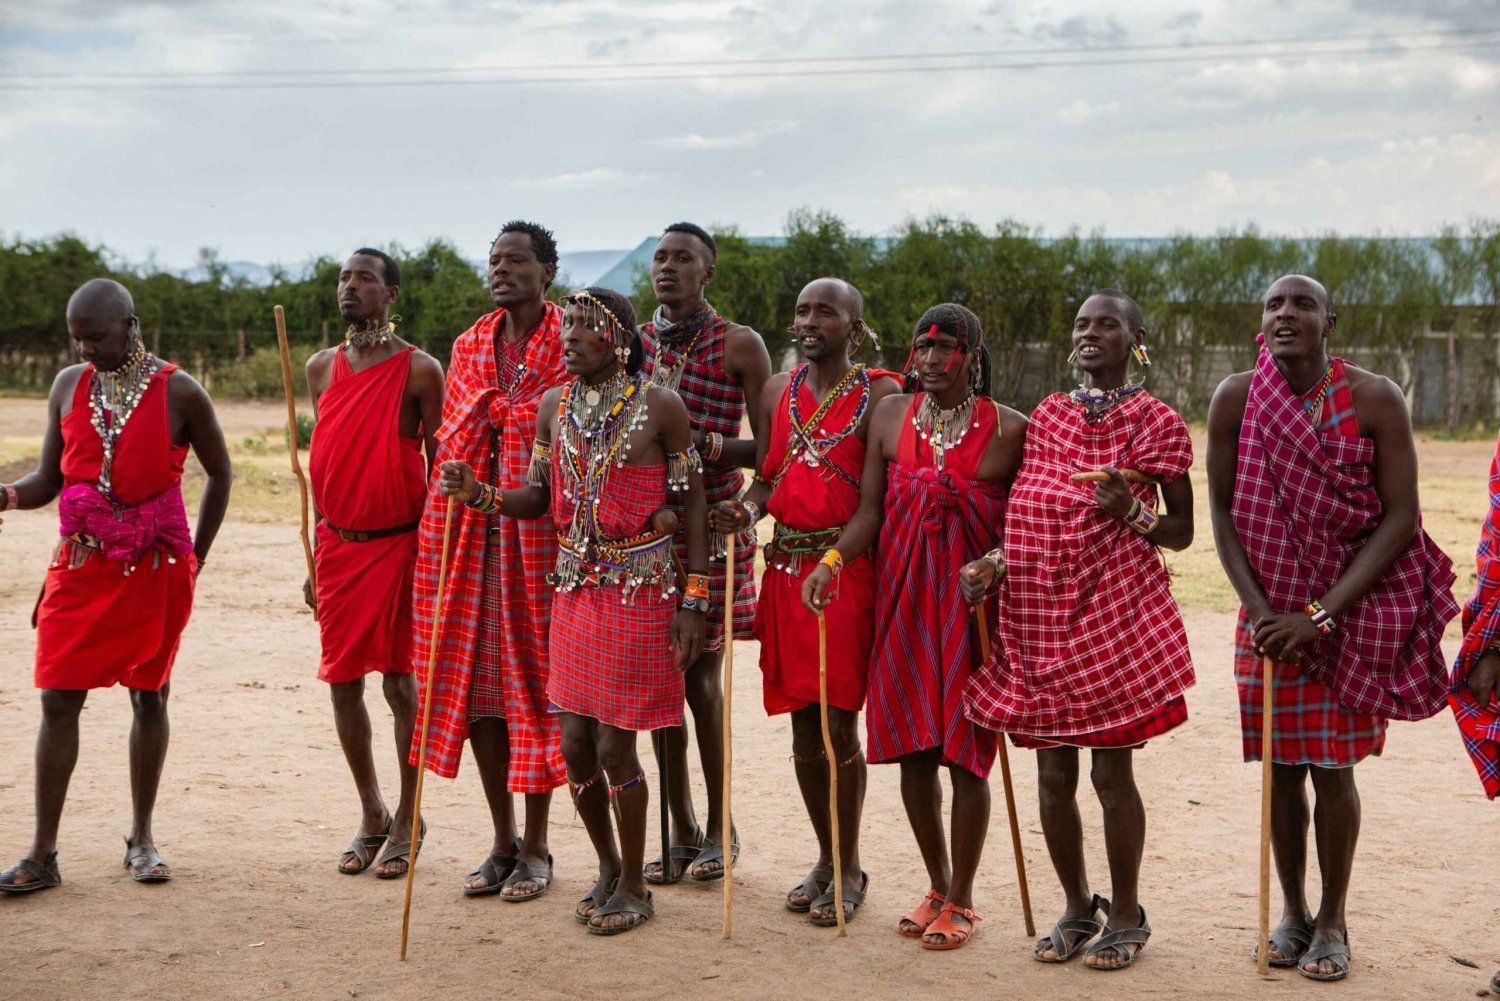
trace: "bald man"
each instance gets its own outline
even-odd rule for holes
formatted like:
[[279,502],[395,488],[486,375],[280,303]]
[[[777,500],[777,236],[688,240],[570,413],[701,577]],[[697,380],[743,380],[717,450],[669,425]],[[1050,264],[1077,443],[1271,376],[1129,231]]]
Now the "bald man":
[[[1383,749],[1388,719],[1420,720],[1447,706],[1448,677],[1440,642],[1445,625],[1457,614],[1452,563],[1421,530],[1416,452],[1403,394],[1393,382],[1327,354],[1337,320],[1327,288],[1310,277],[1289,274],[1274,282],[1265,297],[1255,370],[1230,376],[1216,391],[1209,411],[1207,464],[1212,522],[1220,560],[1242,603],[1234,645],[1245,760],[1261,758],[1262,657],[1272,659],[1272,840],[1285,905],[1281,923],[1259,947],[1269,949],[1269,962],[1317,980],[1342,980],[1351,966],[1345,907],[1361,816],[1353,766]],[[1316,841],[1323,888],[1318,912],[1310,913],[1304,893],[1309,777],[1316,796]]]
[[[901,391],[896,377],[851,362],[851,355],[868,336],[860,291],[842,279],[822,278],[807,285],[798,297],[793,330],[805,363],[768,380],[761,395],[759,427],[770,431],[757,439],[757,476],[742,500],[721,502],[713,509],[714,529],[721,533],[746,531],[765,512],[775,517],[775,533],[765,552],[766,567],[754,631],[760,643],[765,705],[768,715],[791,714],[794,770],[819,844],[819,861],[803,882],[789,891],[785,905],[820,926],[835,926],[828,791],[830,768],[838,768],[838,803],[845,918],[851,918],[862,901],[867,881],[859,862],[858,843],[866,770],[858,733],[858,716],[864,704],[874,632],[875,576],[867,554],[845,564],[833,546],[858,506],[869,419],[879,401]],[[835,572],[834,598],[824,612],[829,637],[827,670],[829,717],[836,761],[828,762],[821,737],[817,617],[801,604],[803,580],[821,563]]]
[[[83,361],[60,372],[50,392],[47,425],[37,470],[14,483],[0,485],[0,511],[41,508],[59,496],[60,536],[33,619],[37,632],[35,684],[41,691],[42,720],[36,754],[34,840],[24,859],[0,874],[0,891],[25,894],[61,883],[55,843],[67,788],[78,754],[78,718],[90,690],[120,684],[129,691],[134,714],[129,749],[133,819],[123,864],[137,882],[164,882],[172,873],[156,849],[151,822],[168,741],[167,701],[170,673],[191,608],[196,580],[225,514],[232,477],[231,463],[210,397],[192,377],[146,351],[129,292],[117,282],[96,278],[76,290],[67,306],[66,319],[72,344]],[[180,484],[184,461],[190,447],[207,473],[195,534],[190,534]]]

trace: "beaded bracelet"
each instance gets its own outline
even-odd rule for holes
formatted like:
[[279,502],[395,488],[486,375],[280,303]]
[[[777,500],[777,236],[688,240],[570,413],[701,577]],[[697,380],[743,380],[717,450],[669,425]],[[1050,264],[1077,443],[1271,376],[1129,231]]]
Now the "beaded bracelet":
[[1336,627],[1336,623],[1331,614],[1323,607],[1319,601],[1312,601],[1305,608],[1306,613],[1310,616],[1315,627],[1324,635],[1330,634]]
[[477,483],[477,492],[474,498],[465,502],[466,506],[477,512],[487,514],[499,512],[502,508],[503,498],[500,492],[492,486]]
[[14,484],[2,484],[0,489],[5,499],[4,505],[0,510],[10,510],[18,508],[19,504],[19,496]]
[[752,501],[743,501],[742,504],[748,515],[750,520],[750,525],[753,526],[759,521],[762,515],[759,505]]
[[712,461],[718,460],[722,453],[724,445],[724,437],[721,433],[715,432],[709,432],[705,437],[706,458]]
[[980,557],[980,561],[989,563],[998,575],[1004,567],[1003,551],[1000,547],[996,547]]
[[1149,507],[1142,504],[1134,516],[1127,521],[1128,526],[1137,533],[1144,536],[1151,534],[1159,525],[1159,516]]
[[685,597],[708,599],[710,595],[709,582],[706,574],[687,574],[687,584],[684,591]]
[[830,568],[834,576],[837,576],[844,566],[844,562],[841,554],[837,548],[829,548],[819,561],[820,565],[827,566]]

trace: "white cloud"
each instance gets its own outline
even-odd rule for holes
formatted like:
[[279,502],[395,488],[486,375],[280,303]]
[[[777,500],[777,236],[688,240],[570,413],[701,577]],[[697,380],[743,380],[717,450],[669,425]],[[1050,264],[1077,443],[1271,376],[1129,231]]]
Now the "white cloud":
[[1121,105],[1114,101],[1105,102],[1095,105],[1079,97],[1056,114],[1058,119],[1069,124],[1082,124],[1101,116],[1109,115],[1120,110]]
[[630,187],[645,184],[657,179],[658,175],[650,173],[631,173],[611,167],[597,167],[581,171],[560,173],[547,176],[517,179],[513,182],[517,188],[565,191],[584,191]]

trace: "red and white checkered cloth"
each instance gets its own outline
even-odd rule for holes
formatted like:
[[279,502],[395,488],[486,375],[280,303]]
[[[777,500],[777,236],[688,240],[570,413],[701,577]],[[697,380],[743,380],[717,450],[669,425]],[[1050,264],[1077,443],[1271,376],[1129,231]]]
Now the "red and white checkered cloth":
[[1500,645],[1500,441],[1497,446],[1489,478],[1489,514],[1483,526],[1476,554],[1477,582],[1475,593],[1463,610],[1464,639],[1454,665],[1449,699],[1466,748],[1475,766],[1488,797],[1494,799],[1500,796],[1500,706],[1495,701],[1481,707],[1467,688],[1467,675],[1477,660],[1487,650]]
[[[1300,611],[1322,596],[1343,573],[1384,516],[1374,483],[1374,442],[1356,435],[1318,433],[1299,399],[1262,347],[1252,378],[1241,430],[1232,513],[1235,530],[1272,608],[1278,613]],[[1303,652],[1302,673],[1332,690],[1338,703],[1356,712],[1404,720],[1428,719],[1447,705],[1448,673],[1440,643],[1444,627],[1459,611],[1451,591],[1455,576],[1450,559],[1421,531],[1375,586],[1345,611],[1333,633]]]
[[[506,572],[501,579],[502,626],[501,676],[515,695],[506,702],[510,747],[510,788],[516,792],[546,792],[566,781],[555,721],[546,709],[547,634],[553,588],[544,580],[556,564],[556,534],[550,522],[492,518],[460,505],[456,509],[434,677],[427,768],[444,777],[456,777],[468,728],[468,704],[480,624],[487,545],[500,546]],[[509,394],[501,390],[493,343],[505,315],[502,309],[485,315],[455,341],[448,373],[439,446],[421,526],[414,588],[415,662],[421,684],[427,685],[426,664],[431,640],[446,499],[437,490],[437,464],[455,458],[471,464],[478,479],[506,489],[523,485],[530,464],[540,398],[546,390],[567,380],[559,337],[562,309],[549,302],[541,326],[529,339],[523,376]],[[499,529],[499,538],[487,544],[486,536],[491,525]],[[411,757],[416,761],[416,733]]]
[[[1123,726],[1149,715],[1180,695],[1196,681],[1187,640],[1165,567],[1154,545],[1093,503],[1094,484],[1072,484],[1070,475],[1112,464],[1171,481],[1185,474],[1192,461],[1192,442],[1182,418],[1143,390],[1121,401],[1094,423],[1085,422],[1083,409],[1060,392],[1045,399],[1031,416],[1020,470],[1012,486],[1006,515],[1005,556],[1008,569],[1001,582],[999,615],[991,659],[975,672],[965,697],[965,711],[974,722],[1005,733],[1055,739]],[[1137,484],[1130,491],[1143,502],[1156,506],[1156,487]]]

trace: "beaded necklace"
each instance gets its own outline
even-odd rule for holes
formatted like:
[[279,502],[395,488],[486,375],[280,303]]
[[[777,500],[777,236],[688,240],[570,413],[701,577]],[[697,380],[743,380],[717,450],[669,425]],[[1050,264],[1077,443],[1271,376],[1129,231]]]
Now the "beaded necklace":
[[1316,423],[1320,418],[1324,401],[1332,385],[1334,370],[1331,362],[1320,382],[1311,390],[1302,396],[1301,401],[1303,408],[1310,418]]
[[935,469],[943,469],[945,451],[959,445],[971,427],[978,428],[978,420],[973,418],[978,396],[971,390],[968,396],[957,407],[942,411],[931,393],[924,394],[923,400],[912,420],[912,424],[923,441],[928,441],[932,450]]
[[[711,325],[718,313],[705,299],[694,313],[679,323],[674,324],[667,322],[664,307],[658,307],[652,319],[656,345],[652,361],[651,384],[676,391],[679,385],[687,363],[702,335]],[[681,337],[691,331],[691,337],[680,347],[671,346],[668,342]],[[663,364],[664,356],[669,349],[677,356],[670,365]]]
[[687,363],[695,347],[707,326],[694,333],[692,337],[681,349],[676,359],[669,365],[663,365],[663,355],[666,348],[665,342],[658,337],[650,379],[652,385],[676,391],[679,386]]
[[1068,394],[1071,401],[1085,409],[1085,422],[1092,423],[1103,417],[1114,406],[1145,388],[1141,383],[1125,384],[1112,390],[1103,390],[1096,387],[1082,385]]
[[377,328],[368,328],[358,329],[352,325],[348,328],[344,337],[344,347],[365,348],[389,343],[394,335],[395,326],[400,317],[391,317],[384,326]]
[[[824,463],[834,466],[827,458],[829,452],[856,430],[867,408],[870,394],[870,383],[866,366],[862,364],[854,364],[840,379],[825,396],[809,420],[804,423],[801,419],[798,401],[801,388],[812,365],[803,365],[792,375],[789,390],[788,411],[793,437],[782,467],[783,472],[791,462],[799,458],[810,466],[816,467]],[[854,414],[842,429],[826,436],[816,437],[813,430],[819,424],[836,401],[854,389],[853,383],[859,384],[857,390],[861,395]]]
[[118,441],[130,417],[134,414],[156,371],[157,359],[145,349],[143,341],[137,337],[130,353],[119,367],[110,371],[94,370],[89,386],[90,422],[101,438],[104,453],[96,489],[112,503],[117,503],[112,488],[112,468]]
[[[568,537],[586,547],[590,539],[598,536],[597,509],[611,466],[623,466],[630,447],[629,438],[644,422],[647,414],[640,376],[631,378],[622,369],[602,385],[580,390],[584,385],[581,379],[564,387],[559,401],[558,422],[563,467],[569,474],[561,485],[565,498],[576,502]],[[609,401],[608,406],[601,406],[605,392]]]

